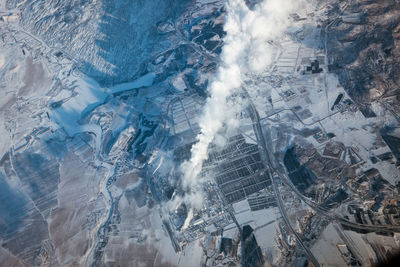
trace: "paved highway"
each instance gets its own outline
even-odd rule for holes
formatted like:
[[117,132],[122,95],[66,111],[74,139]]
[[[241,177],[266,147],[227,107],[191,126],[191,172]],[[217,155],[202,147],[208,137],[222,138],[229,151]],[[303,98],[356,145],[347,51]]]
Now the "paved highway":
[[257,139],[259,143],[260,148],[260,152],[267,163],[267,167],[270,171],[270,173],[275,173],[278,175],[282,182],[289,186],[296,194],[297,196],[313,209],[320,214],[326,216],[343,224],[349,226],[359,229],[372,231],[376,232],[380,232],[384,231],[389,232],[400,232],[400,225],[368,225],[356,223],[350,221],[336,214],[334,214],[318,204],[306,197],[301,193],[298,190],[287,176],[286,173],[283,173],[277,169],[270,159],[267,147],[264,138],[261,127],[260,120],[258,113],[254,105],[251,101],[249,94],[245,90],[245,95],[249,100],[249,104],[248,111],[251,118],[254,124],[254,128]]
[[279,210],[281,213],[285,223],[290,230],[295,236],[298,242],[303,248],[309,259],[316,267],[320,265],[311,252],[302,241],[301,238],[293,228],[289,221],[279,192],[278,181],[282,182],[291,188],[294,193],[310,207],[319,214],[337,222],[343,225],[349,226],[356,229],[365,230],[375,232],[400,232],[400,225],[366,225],[352,222],[330,211],[306,197],[300,192],[298,190],[287,176],[286,174],[278,170],[272,162],[266,144],[262,129],[258,112],[253,104],[250,96],[244,87],[242,92],[249,102],[247,110],[252,121],[254,130],[260,150],[260,154],[266,168],[269,172],[270,175],[273,174],[272,183]]
[[362,230],[366,230],[376,232],[400,232],[400,225],[369,225],[352,222],[338,215],[331,212],[327,209],[318,204],[301,194],[288,177],[284,174],[277,172],[278,176],[280,177],[281,181],[291,188],[301,200],[302,200],[310,207],[314,210],[321,215],[325,216],[342,224],[358,229]]
[[[244,87],[243,90],[244,96],[248,99],[249,103],[247,110],[252,121],[254,130],[257,140],[259,146],[260,154],[262,160],[265,164],[265,166],[270,176],[275,173],[273,171],[273,166],[270,159],[265,140],[261,127],[259,114],[254,105],[249,94]],[[286,225],[288,228],[296,238],[297,241],[303,249],[307,256],[309,260],[314,266],[318,267],[320,266],[317,260],[307,246],[303,242],[299,235],[292,226],[289,220],[280,195],[279,189],[277,183],[277,179],[272,179],[272,183],[275,197],[277,201],[278,207]]]

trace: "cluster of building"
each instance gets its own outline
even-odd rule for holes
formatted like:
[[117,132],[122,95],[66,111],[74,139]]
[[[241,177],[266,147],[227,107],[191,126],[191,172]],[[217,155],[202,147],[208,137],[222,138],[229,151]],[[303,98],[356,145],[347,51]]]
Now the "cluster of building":
[[[277,206],[271,187],[271,180],[268,174],[263,168],[257,144],[248,144],[242,134],[230,137],[227,143],[222,147],[214,145],[210,146],[208,159],[204,162],[202,171],[200,175],[206,180],[203,188],[207,195],[202,208],[194,211],[193,217],[187,227],[183,227],[184,222],[188,216],[188,211],[186,207],[181,205],[174,213],[170,214],[168,229],[174,233],[170,235],[177,250],[182,246],[199,238],[211,233],[218,234],[228,225],[235,223],[234,213],[231,204],[246,200],[252,212]],[[191,144],[182,146],[177,154],[181,157],[188,157],[190,153]],[[179,161],[183,159],[175,158]]]

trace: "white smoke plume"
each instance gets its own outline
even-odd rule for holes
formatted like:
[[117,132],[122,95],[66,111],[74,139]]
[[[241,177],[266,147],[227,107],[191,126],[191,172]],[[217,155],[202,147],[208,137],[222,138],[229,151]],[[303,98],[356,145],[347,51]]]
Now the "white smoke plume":
[[[208,89],[210,96],[207,101],[199,121],[201,132],[197,137],[197,143],[193,145],[190,159],[180,166],[183,173],[183,185],[187,192],[184,202],[193,208],[200,208],[204,198],[204,193],[201,187],[202,182],[199,176],[203,162],[208,156],[208,147],[223,126],[234,126],[237,122],[235,116],[236,111],[228,100],[233,95],[240,90],[244,73],[257,73],[263,71],[272,63],[274,55],[274,49],[270,42],[282,37],[285,30],[289,25],[289,14],[295,10],[299,1],[293,0],[265,0],[258,4],[250,11],[244,0],[228,0],[226,4],[227,15],[224,28],[226,35],[218,69],[215,76]],[[242,109],[245,107],[237,107]]]

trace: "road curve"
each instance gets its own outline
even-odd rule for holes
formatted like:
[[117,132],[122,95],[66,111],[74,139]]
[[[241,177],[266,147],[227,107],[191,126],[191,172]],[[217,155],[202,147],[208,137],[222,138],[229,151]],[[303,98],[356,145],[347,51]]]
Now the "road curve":
[[265,139],[261,128],[259,115],[252,101],[250,96],[245,88],[241,88],[245,97],[249,101],[248,105],[247,110],[251,119],[253,123],[253,127],[259,147],[260,153],[261,158],[264,163],[266,168],[268,171],[272,182],[274,194],[277,201],[278,207],[286,225],[295,237],[297,241],[303,249],[307,256],[309,260],[314,266],[318,267],[320,266],[317,260],[307,246],[303,242],[301,238],[291,225],[289,220],[280,195],[279,190],[276,179],[273,179],[271,176],[274,173],[272,167],[273,166],[270,159],[266,145]]

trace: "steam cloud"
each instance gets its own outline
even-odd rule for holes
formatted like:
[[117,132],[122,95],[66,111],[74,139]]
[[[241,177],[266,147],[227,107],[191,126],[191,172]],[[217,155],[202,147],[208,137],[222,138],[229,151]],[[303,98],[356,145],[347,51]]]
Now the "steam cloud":
[[[269,43],[283,36],[284,31],[289,25],[289,14],[294,10],[299,1],[291,0],[265,0],[250,10],[244,0],[228,0],[226,5],[227,13],[224,28],[227,34],[224,40],[224,45],[221,56],[221,61],[214,79],[208,89],[210,96],[207,101],[199,121],[201,132],[197,137],[198,142],[192,147],[190,160],[184,162],[181,166],[183,177],[182,183],[187,192],[184,201],[192,208],[200,208],[204,197],[204,193],[201,187],[202,182],[199,176],[203,162],[208,156],[208,147],[223,127],[234,127],[237,123],[235,114],[236,110],[229,99],[239,91],[242,84],[242,79],[246,73],[257,73],[263,71],[272,63],[274,55],[274,47]],[[191,216],[187,217],[184,227],[188,226]]]

